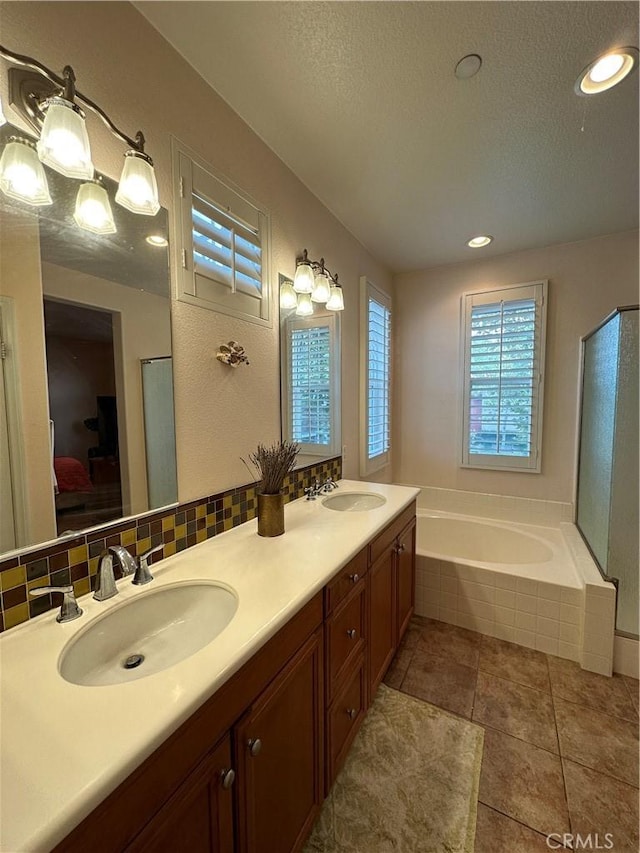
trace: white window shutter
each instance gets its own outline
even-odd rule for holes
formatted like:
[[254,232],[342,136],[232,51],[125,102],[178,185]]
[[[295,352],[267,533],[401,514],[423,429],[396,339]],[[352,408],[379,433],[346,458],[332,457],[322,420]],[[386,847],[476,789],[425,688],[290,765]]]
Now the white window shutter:
[[546,282],[538,282],[480,294],[466,294],[464,298],[464,385],[463,466],[537,471],[540,467],[540,454]]

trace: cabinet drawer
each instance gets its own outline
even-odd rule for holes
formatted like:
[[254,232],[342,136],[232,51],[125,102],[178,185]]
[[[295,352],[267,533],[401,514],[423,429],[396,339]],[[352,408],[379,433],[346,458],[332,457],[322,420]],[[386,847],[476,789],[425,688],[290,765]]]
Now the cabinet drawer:
[[340,605],[326,623],[327,698],[330,703],[337,687],[337,682],[358,655],[363,652],[365,643],[366,622],[365,599],[365,580],[361,579],[351,593]]
[[327,714],[327,731],[326,792],[328,792],[343,762],[365,714],[365,662],[362,655],[357,662],[353,673],[346,681],[343,687],[336,697]]
[[367,549],[366,547],[345,566],[340,571],[336,577],[325,587],[325,614],[331,613],[338,604],[345,598],[358,582],[366,574],[367,568]]
[[413,519],[416,513],[416,502],[414,501],[397,516],[373,541],[369,546],[369,564],[374,563],[385,551],[393,543],[396,538]]

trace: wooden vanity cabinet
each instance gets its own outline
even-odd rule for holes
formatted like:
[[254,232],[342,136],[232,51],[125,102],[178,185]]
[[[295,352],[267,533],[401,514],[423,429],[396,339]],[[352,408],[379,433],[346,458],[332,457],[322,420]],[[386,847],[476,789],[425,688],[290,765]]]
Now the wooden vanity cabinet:
[[369,559],[371,564],[368,574],[369,618],[369,659],[368,677],[369,695],[373,697],[391,662],[413,613],[415,598],[415,503],[413,503],[391,522],[369,545]]
[[368,549],[365,548],[349,562],[325,588],[324,594],[325,612],[325,690],[326,704],[325,795],[329,791],[365,715],[368,705],[366,670],[368,639],[368,603],[366,579],[368,568]]
[[233,788],[235,773],[232,768],[230,737],[227,735],[197,769],[193,771],[163,807],[160,812],[126,848],[126,853],[175,853],[182,851],[190,853],[234,853],[233,802]]
[[322,634],[320,630],[315,632],[233,729],[238,778],[242,782],[237,791],[237,850],[241,853],[290,853],[302,848],[324,797],[323,778],[324,716]]
[[416,543],[416,521],[414,517],[402,531],[397,538],[396,557],[396,575],[397,579],[396,588],[397,604],[396,602],[397,646],[399,644],[406,631],[415,608],[415,565]]

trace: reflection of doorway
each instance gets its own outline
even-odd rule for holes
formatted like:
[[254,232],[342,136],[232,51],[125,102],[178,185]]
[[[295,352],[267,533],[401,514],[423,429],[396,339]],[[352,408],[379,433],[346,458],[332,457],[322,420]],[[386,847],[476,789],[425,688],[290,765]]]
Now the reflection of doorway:
[[56,484],[55,504],[58,534],[99,524],[122,516],[122,507],[112,315],[108,312],[44,298],[45,334],[50,415],[52,422],[53,461]]

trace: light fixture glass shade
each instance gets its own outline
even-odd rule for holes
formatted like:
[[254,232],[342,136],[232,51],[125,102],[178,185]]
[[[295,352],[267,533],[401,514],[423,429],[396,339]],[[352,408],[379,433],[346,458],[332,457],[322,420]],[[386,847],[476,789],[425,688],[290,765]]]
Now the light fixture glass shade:
[[0,158],[0,188],[7,196],[34,206],[48,205],[52,203],[44,170],[36,152],[35,146],[26,140],[12,137],[6,145]]
[[311,295],[308,293],[301,293],[297,299],[297,304],[296,315],[301,316],[309,316],[313,314],[313,305],[311,299]]
[[330,295],[330,285],[331,283],[326,273],[322,272],[315,277],[313,290],[311,296],[312,301],[320,303],[326,303]]
[[334,311],[340,311],[344,310],[344,300],[342,288],[340,285],[332,284],[330,288],[330,294],[329,299],[326,304],[326,309]]
[[75,104],[61,97],[55,97],[48,100],[40,138],[37,144],[38,156],[43,163],[66,177],[78,179],[92,179],[94,174],[94,168],[91,158],[90,146],[83,113]]
[[297,266],[293,284],[294,290],[298,293],[305,293],[310,294],[313,292],[315,280],[312,266],[306,263],[302,263]]
[[0,126],[2,126],[7,123],[7,120],[3,110],[2,100],[0,96]]
[[75,208],[74,219],[78,226],[95,234],[111,234],[116,232],[116,228],[107,191],[97,182],[88,182],[81,185],[78,191]]
[[115,199],[117,203],[134,213],[144,215],[155,215],[160,208],[156,178],[152,162],[148,156],[141,152],[131,150],[126,152],[124,165]]
[[298,302],[296,293],[291,282],[289,281],[284,281],[281,286],[280,291],[280,306],[282,310],[290,310],[297,307]]

